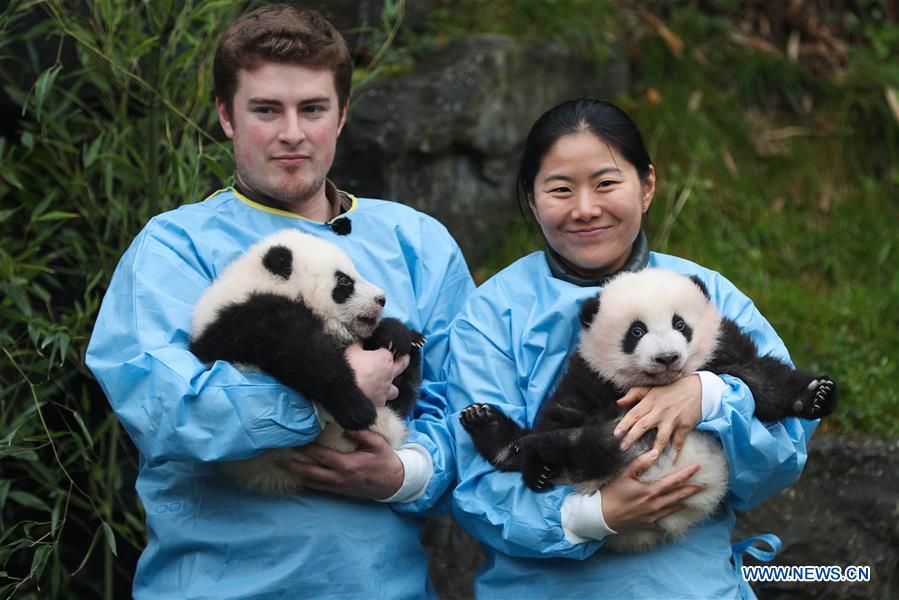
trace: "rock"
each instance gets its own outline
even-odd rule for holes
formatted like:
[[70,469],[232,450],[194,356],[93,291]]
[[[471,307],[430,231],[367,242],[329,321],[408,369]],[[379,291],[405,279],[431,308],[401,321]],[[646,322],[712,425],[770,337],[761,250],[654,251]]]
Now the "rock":
[[372,83],[358,94],[339,144],[337,157],[331,176],[341,187],[359,195],[386,198],[406,203],[432,215],[445,224],[460,244],[470,264],[478,264],[490,248],[499,242],[507,226],[521,217],[516,206],[514,185],[518,161],[528,130],[539,115],[561,101],[587,95],[610,99],[627,87],[625,61],[611,59],[610,64],[623,65],[613,73],[598,75],[589,61],[567,56],[547,43],[519,43],[503,35],[481,35],[461,40],[417,63],[414,72]]
[[871,570],[870,582],[761,582],[753,586],[760,599],[807,599],[899,598],[899,463],[897,459],[899,440],[884,440],[866,436],[816,435],[809,446],[809,460],[798,484],[780,493],[753,510],[738,515],[735,540],[765,532],[776,533],[783,542],[783,549],[771,563],[761,563],[747,558],[746,564],[799,565],[869,566]]

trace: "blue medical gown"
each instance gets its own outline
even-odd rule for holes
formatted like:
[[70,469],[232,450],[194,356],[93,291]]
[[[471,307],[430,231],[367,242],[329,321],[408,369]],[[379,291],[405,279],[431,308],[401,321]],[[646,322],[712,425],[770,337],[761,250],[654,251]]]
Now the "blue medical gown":
[[[345,216],[352,221],[352,233],[338,237],[328,226],[256,204],[228,188],[200,202],[154,217],[136,238],[117,266],[99,314],[87,353],[87,362],[141,455],[137,489],[147,514],[148,544],[139,561],[132,591],[137,598],[420,598],[427,595],[427,558],[419,540],[423,520],[397,513],[428,513],[454,481],[455,471],[445,422],[442,393],[432,393],[448,348],[448,325],[474,287],[460,250],[442,225],[429,217],[397,203],[358,198]],[[228,264],[260,238],[289,227],[335,242],[353,259],[360,273],[387,293],[385,313],[424,333],[428,340],[423,352],[423,394],[416,411],[409,442],[420,444],[431,453],[435,472],[422,498],[395,507],[316,492],[290,498],[268,498],[241,490],[222,474],[216,462],[245,458],[263,449],[306,445],[321,432],[310,403],[264,374],[243,372],[222,361],[207,367],[187,350],[192,311],[200,295]]]
[[[452,326],[446,390],[455,440],[459,482],[453,494],[453,513],[460,525],[481,541],[488,556],[476,583],[477,598],[658,598],[681,597],[722,598],[751,594],[747,586],[743,590],[731,561],[731,533],[734,522],[733,508],[748,509],[798,479],[806,459],[806,444],[817,423],[792,418],[766,425],[753,417],[754,403],[748,388],[737,378],[723,375],[726,386],[720,415],[696,426],[720,437],[731,469],[729,492],[724,507],[682,539],[639,554],[618,554],[603,549],[601,542],[573,544],[564,539],[560,511],[564,498],[575,490],[562,485],[544,493],[535,493],[523,485],[520,474],[499,472],[479,455],[458,420],[459,412],[472,402],[493,404],[521,425],[533,426],[540,408],[564,370],[567,356],[576,347],[580,330],[577,317],[579,304],[597,293],[597,287],[580,287],[553,277],[542,252],[525,257],[487,281],[477,290]],[[707,285],[713,302],[766,352],[790,360],[782,341],[748,298],[722,276],[689,261],[651,252],[648,265],[700,276]]]

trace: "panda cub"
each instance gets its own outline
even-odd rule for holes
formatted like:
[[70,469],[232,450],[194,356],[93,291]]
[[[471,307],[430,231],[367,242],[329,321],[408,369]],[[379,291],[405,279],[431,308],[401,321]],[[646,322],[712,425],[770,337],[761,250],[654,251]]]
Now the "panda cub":
[[[347,255],[333,243],[295,230],[285,230],[262,239],[226,268],[199,300],[194,311],[189,349],[205,364],[221,360],[269,374],[317,405],[326,425],[316,442],[343,452],[354,451],[354,445],[342,435],[343,430],[373,429],[398,448],[406,436],[405,417],[410,413],[417,398],[420,379],[420,351],[425,338],[395,319],[380,319],[386,300],[384,292],[361,277]],[[400,395],[378,411],[357,386],[353,372],[344,355],[347,346],[360,341],[366,349],[388,348],[396,356],[410,355],[410,365],[394,380]],[[245,460],[222,463],[222,467],[248,489],[271,495],[293,495],[303,490],[299,477],[283,468],[287,460],[308,460],[303,454],[292,449],[272,449]]]
[[[757,418],[771,422],[789,415],[812,419],[831,414],[836,402],[836,386],[829,377],[808,375],[771,356],[760,356],[756,346],[730,319],[724,318],[712,304],[702,280],[661,269],[646,269],[619,275],[583,305],[580,315],[582,330],[578,349],[570,358],[564,377],[541,409],[533,429],[526,430],[488,404],[473,404],[463,410],[460,419],[479,452],[501,471],[521,471],[524,482],[533,490],[544,491],[554,482],[575,484],[585,494],[596,490],[640,454],[652,447],[654,430],[624,453],[612,431],[625,412],[615,403],[631,387],[665,385],[700,370],[737,376],[752,390]],[[684,534],[690,526],[708,517],[726,493],[729,478],[728,467],[719,442],[709,433],[691,431],[678,457],[669,444],[656,463],[640,477],[645,481],[654,481],[689,464],[700,463],[702,468],[689,482],[707,487],[684,502],[685,508],[659,521],[660,530],[620,534],[607,538],[606,546],[617,551],[639,551]]]

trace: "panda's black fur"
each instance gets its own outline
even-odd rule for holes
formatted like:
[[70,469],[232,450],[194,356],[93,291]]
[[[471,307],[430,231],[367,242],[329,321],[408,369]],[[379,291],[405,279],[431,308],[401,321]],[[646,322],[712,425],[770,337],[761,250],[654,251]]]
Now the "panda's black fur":
[[[555,391],[542,407],[532,430],[524,429],[489,404],[474,404],[463,410],[460,418],[479,452],[501,471],[521,471],[524,482],[537,492],[550,488],[553,482],[573,483],[586,492],[597,489],[653,443],[654,430],[627,452],[622,452],[612,430],[625,412],[615,403],[630,387],[662,385],[699,370],[739,377],[752,390],[758,419],[772,421],[791,415],[809,419],[827,416],[836,406],[836,386],[828,377],[808,375],[771,356],[760,356],[756,345],[729,319],[723,318],[710,302],[708,290],[700,279],[654,268],[617,276],[596,296],[583,304],[580,314],[582,329],[580,343]],[[613,536],[607,546],[619,550],[639,550],[683,534],[689,526],[707,516],[727,491],[727,467],[720,450],[706,433],[692,431],[676,464],[670,448],[643,477],[652,481],[688,463],[699,462],[704,466],[691,482],[703,484],[708,489],[685,502],[689,508],[659,521],[663,531]],[[641,350],[641,343],[653,346],[650,353]]]
[[[196,304],[189,348],[204,363],[221,360],[267,373],[321,407],[336,424],[328,425],[317,441],[345,452],[353,448],[341,434],[342,430],[359,430],[372,427],[397,447],[405,436],[404,422],[417,398],[420,380],[420,349],[425,339],[396,319],[380,318],[386,299],[382,291],[362,278],[342,250],[328,241],[290,229],[263,239],[225,269]],[[366,349],[388,348],[397,356],[410,355],[410,364],[394,381],[400,395],[379,412],[357,386],[355,376],[344,355],[347,346],[360,341]],[[269,494],[292,494],[302,490],[298,477],[279,467],[287,460],[303,460],[303,455],[288,449],[269,451],[248,460],[222,464],[246,487]]]

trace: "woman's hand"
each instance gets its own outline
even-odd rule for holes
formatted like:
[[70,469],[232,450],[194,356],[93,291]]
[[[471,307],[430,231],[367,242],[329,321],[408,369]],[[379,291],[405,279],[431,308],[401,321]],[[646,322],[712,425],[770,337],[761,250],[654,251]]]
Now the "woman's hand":
[[655,528],[659,520],[683,508],[682,501],[705,488],[699,485],[684,485],[700,469],[700,465],[695,464],[668,475],[658,481],[646,483],[639,480],[639,476],[654,463],[659,453],[654,449],[639,456],[618,475],[601,489],[603,517],[608,527],[619,533],[630,531]]
[[699,422],[701,417],[702,388],[699,376],[694,374],[676,381],[668,385],[648,388],[644,387],[633,388],[618,401],[619,406],[632,406],[619,423],[614,432],[617,437],[623,437],[620,449],[625,450],[631,446],[649,430],[657,428],[654,447],[660,454],[670,440],[676,451],[680,451],[687,436]]
[[313,443],[300,448],[303,453],[314,462],[289,461],[285,466],[288,470],[302,477],[303,487],[359,498],[378,499],[388,498],[397,492],[403,483],[405,473],[403,465],[391,444],[383,436],[368,430],[350,432],[346,431],[344,435],[359,446],[354,452],[344,453]]
[[384,407],[387,401],[397,398],[399,392],[397,387],[393,384],[393,380],[407,368],[411,359],[408,354],[396,359],[389,350],[382,348],[371,351],[366,351],[358,344],[353,344],[346,348],[344,355],[354,373],[357,385],[364,395],[369,398],[376,407]]

